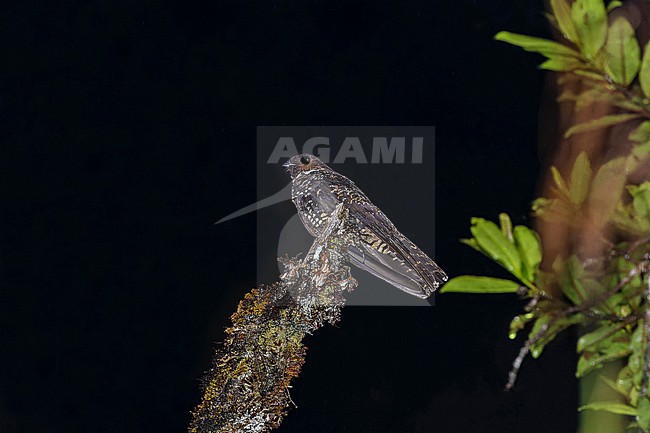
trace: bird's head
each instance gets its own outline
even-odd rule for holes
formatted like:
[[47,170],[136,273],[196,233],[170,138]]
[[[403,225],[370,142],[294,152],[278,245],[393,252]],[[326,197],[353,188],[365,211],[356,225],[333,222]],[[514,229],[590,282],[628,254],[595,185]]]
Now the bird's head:
[[316,157],[310,154],[301,154],[291,157],[285,164],[284,162],[283,166],[289,173],[292,179],[298,175],[303,172],[307,172],[313,170],[317,170],[327,168],[327,165],[326,165]]

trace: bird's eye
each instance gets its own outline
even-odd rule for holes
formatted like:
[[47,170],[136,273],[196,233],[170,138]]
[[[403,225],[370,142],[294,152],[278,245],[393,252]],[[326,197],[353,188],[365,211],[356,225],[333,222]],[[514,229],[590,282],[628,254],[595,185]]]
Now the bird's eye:
[[308,165],[310,163],[310,159],[308,157],[304,156],[303,155],[300,159],[301,164],[306,165]]

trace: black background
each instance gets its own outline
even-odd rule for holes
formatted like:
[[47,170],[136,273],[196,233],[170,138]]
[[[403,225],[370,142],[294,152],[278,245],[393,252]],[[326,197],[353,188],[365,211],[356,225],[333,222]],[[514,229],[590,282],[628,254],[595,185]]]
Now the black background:
[[[2,178],[0,289],[0,432],[180,432],[186,429],[191,408],[201,399],[198,379],[209,366],[211,354],[240,298],[255,284],[255,216],[251,214],[215,227],[214,220],[255,201],[255,138],[256,125],[436,125],[437,147],[436,255],[449,274],[505,275],[493,264],[457,241],[468,234],[470,217],[477,215],[495,219],[501,210],[510,213],[516,223],[531,223],[528,210],[540,169],[536,151],[538,114],[544,77],[536,68],[539,58],[491,39],[503,29],[542,36],[549,34],[538,1],[357,2],[348,0],[324,2],[1,2],[0,7],[0,115]],[[508,324],[524,303],[513,295],[438,295],[436,308],[348,308],[338,326],[324,328],[308,339],[308,360],[291,393],[299,408],[291,411],[279,432],[568,432],[576,429],[573,341],[566,337],[550,345],[539,360],[527,360],[514,393],[502,392],[509,366],[522,341],[507,340]]]

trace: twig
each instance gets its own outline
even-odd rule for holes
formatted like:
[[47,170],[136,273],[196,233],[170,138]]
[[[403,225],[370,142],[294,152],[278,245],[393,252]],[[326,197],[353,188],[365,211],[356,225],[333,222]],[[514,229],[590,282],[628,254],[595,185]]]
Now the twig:
[[555,316],[557,317],[542,326],[539,332],[534,336],[526,340],[526,341],[520,350],[518,355],[512,363],[512,367],[508,375],[508,381],[505,387],[505,391],[510,391],[514,386],[520,369],[524,359],[530,351],[532,345],[541,339],[548,330],[552,324],[559,320],[560,316]]
[[291,386],[286,386],[285,388],[287,395],[287,397],[289,401],[294,407],[294,408],[298,408],[297,404],[293,401],[290,394],[290,390]]
[[650,242],[650,236],[648,236],[638,239],[630,244],[626,252],[626,256],[630,256],[638,247],[646,243]]
[[630,102],[636,105],[638,108],[634,109],[626,108],[630,111],[634,111],[638,113],[647,118],[650,118],[650,111],[648,110],[648,106],[641,101],[638,96],[633,93],[626,87],[620,84],[615,82],[608,74],[602,71],[597,68],[593,67],[594,70],[603,77],[606,82],[617,92]]

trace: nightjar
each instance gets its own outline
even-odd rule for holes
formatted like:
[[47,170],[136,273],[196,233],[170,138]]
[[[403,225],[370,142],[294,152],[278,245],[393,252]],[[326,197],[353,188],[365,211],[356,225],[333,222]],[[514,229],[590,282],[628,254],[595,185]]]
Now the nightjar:
[[333,170],[314,156],[309,154],[301,154],[293,157],[283,165],[292,177],[292,198],[302,222],[311,235],[316,237],[325,229],[330,218],[339,203],[343,203],[347,210],[346,230],[352,230],[357,243],[348,247],[350,262],[406,292],[421,298],[426,298],[447,280],[447,276],[441,268],[412,242],[397,230],[391,221],[368,198],[351,180]]

